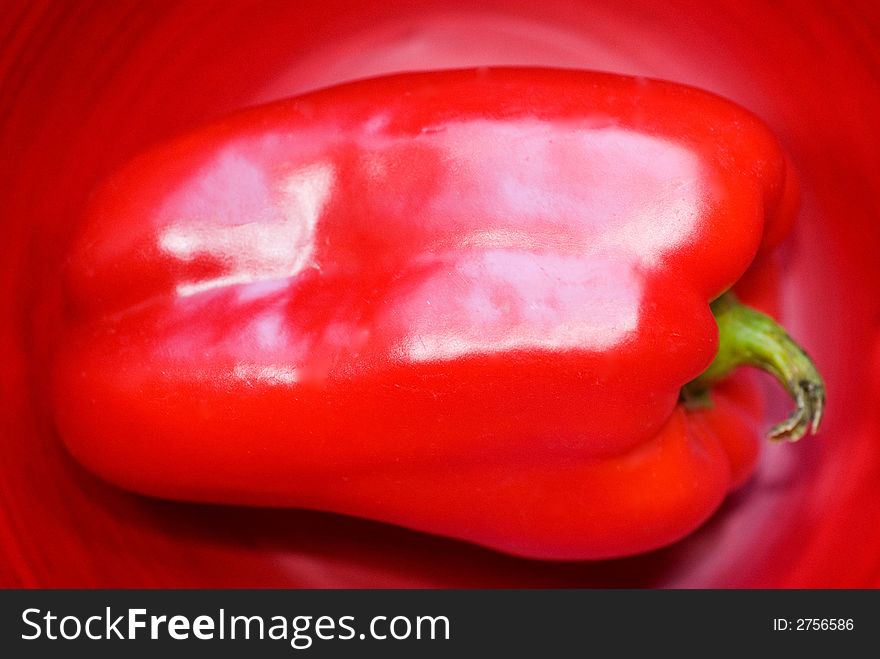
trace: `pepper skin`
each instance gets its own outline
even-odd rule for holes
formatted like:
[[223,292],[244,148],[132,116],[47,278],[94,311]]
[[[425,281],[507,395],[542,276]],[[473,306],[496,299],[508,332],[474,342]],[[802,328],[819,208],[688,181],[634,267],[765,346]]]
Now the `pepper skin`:
[[714,388],[712,407],[689,410],[679,403],[680,388],[706,370],[717,351],[717,329],[708,304],[737,282],[755,258],[780,242],[794,217],[794,180],[774,136],[752,115],[717,96],[671,83],[585,72],[532,69],[481,69],[393,76],[354,83],[242,112],[146,153],[117,174],[95,195],[66,265],[66,307],[53,374],[54,413],[68,449],[94,472],[127,489],[171,499],[315,508],[382,520],[535,558],[590,559],[639,553],[676,541],[703,522],[754,466],[760,403],[749,386],[734,378]]

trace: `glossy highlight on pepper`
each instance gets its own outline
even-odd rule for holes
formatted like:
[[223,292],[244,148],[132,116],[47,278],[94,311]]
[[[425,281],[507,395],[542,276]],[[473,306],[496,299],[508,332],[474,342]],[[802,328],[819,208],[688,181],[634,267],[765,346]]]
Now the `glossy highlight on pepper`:
[[670,83],[584,72],[530,69],[483,69],[397,76],[354,83],[239,113],[158,148],[131,163],[97,192],[67,265],[66,314],[54,372],[54,410],[61,434],[73,454],[104,478],[141,493],[176,499],[316,508],[369,517],[540,558],[596,558],[636,553],[670,543],[697,527],[748,474],[754,462],[760,403],[753,391],[736,378],[715,388],[712,408],[690,411],[679,404],[680,389],[706,369],[717,350],[717,329],[708,303],[735,284],[754,259],[777,245],[793,219],[796,185],[775,139],[753,115],[715,96]]

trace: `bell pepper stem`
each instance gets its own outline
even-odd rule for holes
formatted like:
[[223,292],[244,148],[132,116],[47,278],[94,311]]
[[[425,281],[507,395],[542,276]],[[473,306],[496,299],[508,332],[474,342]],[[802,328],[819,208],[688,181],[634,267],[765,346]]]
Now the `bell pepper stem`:
[[685,386],[681,394],[687,402],[706,402],[710,386],[728,376],[738,366],[756,367],[773,375],[794,399],[795,409],[788,418],[770,429],[768,438],[775,441],[797,441],[807,433],[816,434],[822,419],[825,401],[825,388],[823,380],[809,356],[772,318],[737,301],[734,295],[728,292],[712,303],[711,308],[719,328],[719,345],[717,355],[706,371]]

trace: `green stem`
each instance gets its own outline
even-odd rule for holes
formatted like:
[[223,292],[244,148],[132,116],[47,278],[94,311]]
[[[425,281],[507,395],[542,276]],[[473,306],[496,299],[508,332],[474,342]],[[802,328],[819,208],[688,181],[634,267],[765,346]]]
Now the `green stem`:
[[772,318],[738,302],[732,293],[726,293],[710,305],[719,327],[719,346],[717,355],[706,371],[685,386],[682,391],[683,399],[692,404],[706,401],[710,387],[727,376],[738,366],[753,366],[772,374],[793,398],[796,406],[790,417],[772,428],[767,435],[772,440],[796,441],[808,433],[815,434],[821,422],[825,400],[824,383],[813,362],[800,346]]

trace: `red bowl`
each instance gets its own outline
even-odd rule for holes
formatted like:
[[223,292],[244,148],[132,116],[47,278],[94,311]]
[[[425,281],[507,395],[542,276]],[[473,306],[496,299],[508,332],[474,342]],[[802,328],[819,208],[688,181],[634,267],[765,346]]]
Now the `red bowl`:
[[[483,0],[477,2],[421,0],[286,2],[22,2],[0,9],[0,193],[5,251],[0,262],[0,354],[4,368],[0,384],[0,586],[53,587],[597,587],[877,587],[880,583],[880,324],[878,207],[880,134],[880,6],[870,2],[659,1]],[[828,417],[820,436],[796,446],[765,446],[758,472],[701,530],[674,546],[639,557],[590,563],[548,563],[517,559],[460,543],[370,522],[314,512],[260,510],[154,501],[118,490],[92,477],[67,456],[55,432],[44,394],[44,372],[52,328],[44,319],[68,241],[88,193],[109,171],[140,150],[170,135],[236,108],[341,81],[383,72],[491,64],[535,64],[607,70],[669,79],[713,90],[755,111],[775,130],[792,157],[802,182],[803,206],[798,225],[783,251],[780,281],[783,322],[816,359],[829,385]],[[779,417],[787,402],[769,387],[770,412]]]

